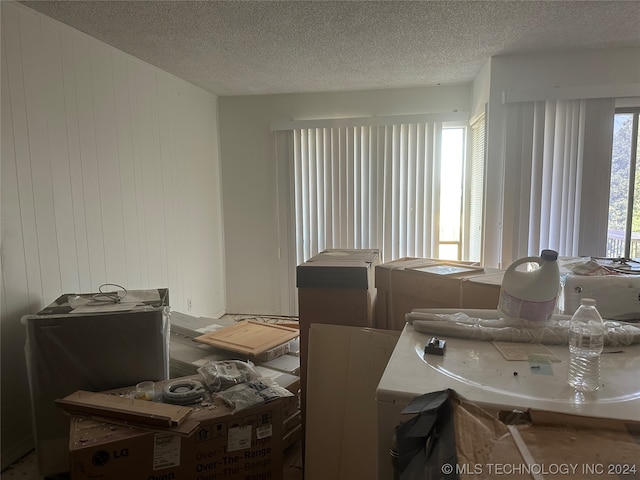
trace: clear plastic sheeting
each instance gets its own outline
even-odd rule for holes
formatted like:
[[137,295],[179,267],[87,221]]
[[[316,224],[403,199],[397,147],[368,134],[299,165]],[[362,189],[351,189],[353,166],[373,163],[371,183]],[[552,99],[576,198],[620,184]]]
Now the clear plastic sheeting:
[[21,320],[26,329],[25,353],[32,408],[33,427],[40,474],[47,477],[69,472],[69,417],[55,404],[55,400],[69,395],[78,390],[98,392],[133,385],[143,381],[161,381],[169,378],[170,310],[168,289],[131,290],[111,292],[109,287],[93,293],[79,294],[63,294],[36,314],[23,316]]
[[280,397],[293,396],[293,394],[270,378],[260,376],[253,363],[249,361],[245,362],[240,360],[210,361],[197,371],[204,380],[209,390],[216,396],[220,398],[228,405],[234,408],[234,413],[241,410],[255,406]]
[[285,388],[278,385],[273,379],[267,377],[263,377],[257,380],[238,384],[223,391],[213,394],[220,398],[228,405],[234,408],[234,413],[244,409],[253,407],[278,398],[293,396],[293,394]]
[[209,362],[196,370],[203,377],[208,387],[212,392],[216,392],[230,388],[236,385],[241,384],[259,379],[259,375],[256,371],[253,363],[249,361],[245,362],[240,360],[226,360],[220,361]]
[[604,318],[617,321],[628,322],[640,322],[640,261],[620,258],[574,257],[559,258],[561,290],[558,299],[558,306],[559,312],[569,315],[573,314],[580,305],[581,298],[592,298],[596,300],[598,310]]
[[[415,330],[425,334],[486,341],[496,341],[553,344],[568,344],[569,325],[570,317],[565,315],[553,315],[550,321],[542,325],[529,325],[509,319],[499,318],[495,310],[455,311],[448,312],[424,309],[410,311],[406,316],[407,322],[413,325]],[[640,343],[640,326],[619,321],[605,320],[605,335],[604,342],[606,346],[625,346]]]

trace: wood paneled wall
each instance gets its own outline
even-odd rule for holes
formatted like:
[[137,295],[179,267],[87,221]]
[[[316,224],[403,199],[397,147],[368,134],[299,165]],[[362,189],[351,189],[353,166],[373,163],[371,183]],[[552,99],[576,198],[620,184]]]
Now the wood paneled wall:
[[116,283],[131,289],[169,287],[172,310],[213,317],[225,311],[222,215],[218,136],[217,97],[73,29],[13,2],[1,2],[2,35],[1,42],[1,215],[2,307],[1,311],[2,467],[27,449],[30,441],[28,392],[24,356],[25,331],[19,320],[23,314],[34,313],[64,292],[94,292],[102,283]]

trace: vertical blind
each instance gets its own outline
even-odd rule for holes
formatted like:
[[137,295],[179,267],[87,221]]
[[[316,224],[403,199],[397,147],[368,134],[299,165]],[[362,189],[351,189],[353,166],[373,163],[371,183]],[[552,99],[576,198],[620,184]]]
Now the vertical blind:
[[465,238],[463,245],[465,258],[472,261],[482,261],[483,222],[484,200],[485,147],[485,116],[483,115],[471,124],[471,143],[469,167],[467,173],[465,195],[465,212],[464,216]]
[[295,192],[296,261],[300,264],[318,252],[330,248],[380,248],[382,262],[405,256],[432,257],[437,244],[434,211],[438,211],[437,178],[436,171],[439,145],[437,140],[443,124],[435,122],[388,125],[296,129],[292,130]]
[[610,99],[524,102],[509,104],[505,129],[506,146],[503,257],[507,261],[526,256],[539,254],[541,249],[551,248],[566,256],[591,255],[603,255],[603,249],[606,245],[606,223],[608,208],[608,193],[614,101]]

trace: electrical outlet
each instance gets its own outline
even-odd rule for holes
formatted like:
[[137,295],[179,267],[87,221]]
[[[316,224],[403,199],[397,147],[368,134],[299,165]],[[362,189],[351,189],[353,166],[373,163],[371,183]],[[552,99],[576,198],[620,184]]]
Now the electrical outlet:
[[188,298],[187,301],[187,310],[190,311],[192,310],[192,302],[191,298]]

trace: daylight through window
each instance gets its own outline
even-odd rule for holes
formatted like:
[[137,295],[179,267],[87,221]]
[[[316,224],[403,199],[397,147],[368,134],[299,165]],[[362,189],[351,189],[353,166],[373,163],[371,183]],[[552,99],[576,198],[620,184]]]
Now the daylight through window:
[[[468,194],[471,177],[466,164],[467,127],[434,123],[422,123],[326,128],[303,128],[293,130],[293,150],[295,181],[295,221],[297,264],[301,263],[322,250],[332,248],[375,248],[381,250],[381,261],[388,261],[403,257],[436,258],[455,260],[468,259],[469,251],[479,252],[479,236],[475,235],[473,248],[468,247],[470,225],[481,225],[481,220],[468,221],[469,215],[481,215],[477,198],[482,198],[482,192],[475,191],[483,184],[475,178],[473,200]],[[482,176],[482,168],[474,172]]]
[[639,108],[616,109],[614,123],[612,157],[607,246],[607,257],[615,257],[636,258],[640,257],[640,177],[637,170],[640,144],[639,139],[640,134],[638,127],[640,112]]

